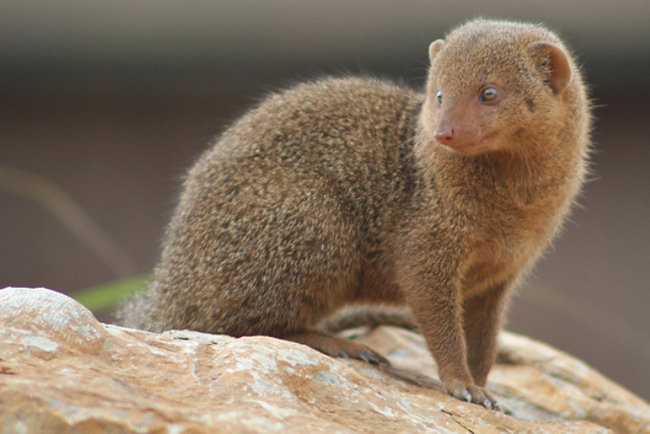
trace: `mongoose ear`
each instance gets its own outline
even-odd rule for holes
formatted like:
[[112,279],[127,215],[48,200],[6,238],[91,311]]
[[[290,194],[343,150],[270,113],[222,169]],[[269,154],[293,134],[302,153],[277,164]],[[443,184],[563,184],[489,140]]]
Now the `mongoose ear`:
[[569,84],[571,77],[571,70],[567,56],[563,49],[554,44],[546,42],[535,42],[530,45],[531,51],[539,58],[540,53],[549,62],[548,67],[550,76],[547,79],[553,91],[556,95],[561,93]]
[[429,49],[429,53],[430,61],[432,62],[441,48],[445,45],[445,41],[441,39],[438,39],[430,44]]

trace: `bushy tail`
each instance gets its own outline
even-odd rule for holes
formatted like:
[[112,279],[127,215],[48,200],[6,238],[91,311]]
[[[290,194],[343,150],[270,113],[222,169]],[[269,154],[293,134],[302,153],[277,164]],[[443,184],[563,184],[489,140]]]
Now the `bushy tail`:
[[149,290],[145,290],[137,293],[123,303],[116,312],[116,321],[118,325],[131,328],[152,331],[156,331],[154,326],[150,321],[150,312],[152,308],[152,304]]
[[406,307],[383,306],[357,305],[355,306],[348,306],[338,311],[318,324],[318,330],[332,333],[336,333],[347,329],[365,326],[372,327],[376,327],[380,325],[389,325],[417,331],[417,327],[414,322],[410,310]]

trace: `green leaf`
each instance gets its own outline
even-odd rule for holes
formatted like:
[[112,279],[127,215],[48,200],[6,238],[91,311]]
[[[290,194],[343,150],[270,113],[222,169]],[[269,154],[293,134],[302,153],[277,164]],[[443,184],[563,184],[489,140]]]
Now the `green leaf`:
[[133,293],[143,289],[152,276],[149,275],[138,276],[94,286],[77,293],[73,297],[79,302],[92,311],[97,312],[108,310],[115,307],[126,298]]

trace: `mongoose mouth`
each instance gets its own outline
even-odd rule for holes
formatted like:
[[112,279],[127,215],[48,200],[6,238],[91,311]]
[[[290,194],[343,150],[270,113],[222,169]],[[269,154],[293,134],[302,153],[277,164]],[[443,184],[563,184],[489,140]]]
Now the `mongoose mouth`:
[[451,151],[462,155],[469,156],[476,155],[487,151],[487,148],[482,140],[478,141],[455,141],[448,143],[441,143],[441,145]]
[[496,150],[499,146],[495,145],[494,138],[498,135],[498,131],[491,131],[479,138],[471,137],[466,137],[464,138],[457,136],[452,140],[446,141],[446,143],[439,141],[442,145],[451,151],[466,156],[472,156],[488,152],[492,150]]

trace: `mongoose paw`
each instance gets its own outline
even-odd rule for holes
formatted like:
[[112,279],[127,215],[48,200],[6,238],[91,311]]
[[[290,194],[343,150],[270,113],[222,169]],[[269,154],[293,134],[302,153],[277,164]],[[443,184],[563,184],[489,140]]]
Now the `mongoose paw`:
[[355,359],[377,366],[390,366],[390,362],[385,358],[366,346],[362,344],[346,339],[331,336],[315,332],[306,332],[287,337],[286,339],[301,343],[309,346],[323,353],[333,357],[337,357]]
[[382,356],[373,351],[368,348],[364,348],[358,344],[354,344],[359,346],[361,348],[355,348],[352,350],[349,348],[345,349],[341,349],[337,354],[329,354],[338,357],[347,358],[361,360],[372,365],[390,365],[390,362]]
[[370,364],[377,365],[379,365],[383,363],[387,363],[387,360],[381,356],[375,353],[372,353],[364,351],[360,351],[358,354],[361,359],[362,360]]
[[505,412],[504,409],[498,401],[489,393],[485,389],[475,385],[467,385],[460,381],[456,381],[446,387],[447,392],[458,399],[481,405],[488,409],[493,409],[501,412]]

